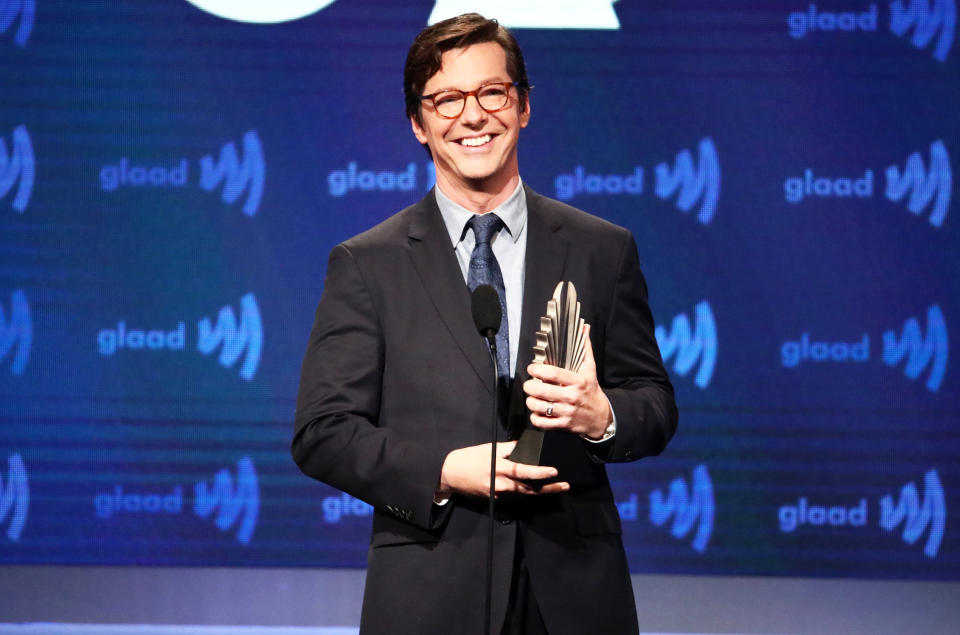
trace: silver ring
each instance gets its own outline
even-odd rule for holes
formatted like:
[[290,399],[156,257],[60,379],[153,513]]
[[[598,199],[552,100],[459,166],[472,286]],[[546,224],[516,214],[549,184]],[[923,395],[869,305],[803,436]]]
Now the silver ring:
[[553,407],[554,405],[551,401],[548,406],[545,412],[545,417],[549,418],[553,417]]

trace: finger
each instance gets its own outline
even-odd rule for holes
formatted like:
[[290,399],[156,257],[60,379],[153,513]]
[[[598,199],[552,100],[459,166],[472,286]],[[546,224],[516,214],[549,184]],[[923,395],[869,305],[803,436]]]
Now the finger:
[[515,481],[516,489],[512,490],[516,493],[526,495],[555,494],[570,490],[569,483],[565,482],[542,484],[534,482]]
[[525,402],[526,405],[531,414],[546,418],[559,418],[569,416],[573,411],[573,406],[569,404],[558,401],[549,401],[532,397],[528,397]]
[[509,465],[505,466],[505,470],[501,472],[498,466],[498,472],[516,480],[542,480],[556,477],[559,474],[556,468],[549,466],[539,466],[529,465],[507,461]]
[[495,481],[495,491],[499,493],[518,493],[525,494],[534,493],[541,486],[535,481],[529,481],[514,478],[504,475],[498,475]]
[[556,483],[552,483],[544,485],[532,493],[537,494],[554,494],[569,491],[570,487],[569,483],[565,482],[560,482]]
[[545,364],[533,363],[528,366],[527,370],[530,376],[541,380],[544,382],[562,385],[567,385],[577,380],[577,375],[571,371],[555,366]]
[[546,430],[551,429],[568,429],[570,425],[570,417],[565,416],[559,417],[546,417],[536,413],[531,413],[530,418],[531,424],[540,429]]
[[529,380],[523,384],[524,392],[528,395],[549,402],[565,401],[569,402],[573,399],[574,389],[570,386],[562,386],[534,380]]

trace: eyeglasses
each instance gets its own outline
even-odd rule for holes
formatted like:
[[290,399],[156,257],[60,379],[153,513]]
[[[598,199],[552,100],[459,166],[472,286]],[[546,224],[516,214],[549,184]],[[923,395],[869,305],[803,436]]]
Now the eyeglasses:
[[501,111],[507,108],[510,102],[510,87],[519,86],[519,82],[499,82],[482,85],[474,91],[446,90],[420,97],[421,101],[428,100],[432,102],[434,110],[439,117],[447,119],[455,119],[461,115],[465,107],[467,97],[474,96],[482,109],[488,113],[493,113]]

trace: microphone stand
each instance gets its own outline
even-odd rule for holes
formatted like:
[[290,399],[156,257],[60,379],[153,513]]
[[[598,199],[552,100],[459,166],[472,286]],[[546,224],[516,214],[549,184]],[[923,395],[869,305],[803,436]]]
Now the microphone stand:
[[495,480],[497,452],[497,430],[499,387],[500,378],[496,342],[496,337],[504,316],[502,307],[496,290],[488,284],[481,284],[472,291],[471,306],[474,323],[478,332],[487,342],[493,363],[494,373],[493,407],[491,419],[491,446],[488,506],[489,523],[487,547],[485,605],[484,616],[484,635],[490,635],[492,615],[493,555],[495,527]]
[[493,554],[495,522],[494,516],[495,510],[495,477],[496,463],[498,402],[499,390],[499,370],[497,361],[496,332],[489,328],[485,335],[492,358],[494,371],[493,409],[491,419],[491,447],[488,510],[489,522],[488,533],[486,567],[485,614],[484,635],[489,635],[492,619]]

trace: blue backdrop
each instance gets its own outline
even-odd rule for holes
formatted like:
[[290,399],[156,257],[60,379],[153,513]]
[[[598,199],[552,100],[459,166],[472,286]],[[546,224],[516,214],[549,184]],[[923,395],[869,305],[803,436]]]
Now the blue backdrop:
[[[521,177],[535,189],[627,227],[637,236],[662,352],[676,388],[682,418],[677,436],[661,457],[610,468],[633,572],[960,579],[960,380],[948,357],[960,325],[960,257],[953,171],[960,153],[960,66],[955,1],[729,2],[622,0],[515,16],[500,2],[526,54],[532,84],[532,120],[520,143]],[[302,476],[288,456],[299,367],[332,246],[424,196],[432,184],[432,167],[405,119],[400,76],[408,45],[434,12],[462,2],[339,0],[301,19],[265,25],[218,18],[182,0],[87,4],[61,0],[0,0],[0,562],[364,567],[372,507]],[[607,29],[577,28],[601,16]],[[493,3],[471,4],[493,18]]]

